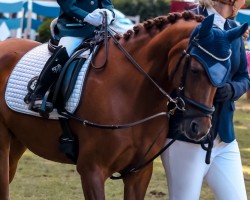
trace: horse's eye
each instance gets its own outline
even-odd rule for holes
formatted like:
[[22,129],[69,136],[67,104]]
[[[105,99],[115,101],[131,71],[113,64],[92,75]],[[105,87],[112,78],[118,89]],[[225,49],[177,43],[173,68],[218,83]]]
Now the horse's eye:
[[200,71],[198,68],[193,67],[193,69],[191,66],[191,70],[190,68],[191,72],[195,75],[198,75]]

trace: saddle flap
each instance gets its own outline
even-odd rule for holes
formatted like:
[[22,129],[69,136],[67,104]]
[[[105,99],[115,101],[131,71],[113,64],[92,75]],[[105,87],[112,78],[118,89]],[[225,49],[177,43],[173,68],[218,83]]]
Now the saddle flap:
[[83,59],[76,58],[78,59],[73,60],[69,65],[67,69],[61,84],[60,83],[61,87],[60,91],[63,101],[63,105],[64,107],[66,103],[70,97],[70,96],[72,93],[77,80],[77,78],[81,69],[82,66],[86,60],[87,59],[81,58]]

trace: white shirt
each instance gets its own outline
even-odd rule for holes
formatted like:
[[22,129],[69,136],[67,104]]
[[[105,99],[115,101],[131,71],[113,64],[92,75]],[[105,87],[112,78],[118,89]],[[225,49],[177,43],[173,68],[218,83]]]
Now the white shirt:
[[208,15],[214,14],[215,15],[214,18],[214,25],[218,26],[220,29],[224,30],[224,25],[226,21],[226,19],[219,14],[213,7],[208,7],[210,8],[207,8]]

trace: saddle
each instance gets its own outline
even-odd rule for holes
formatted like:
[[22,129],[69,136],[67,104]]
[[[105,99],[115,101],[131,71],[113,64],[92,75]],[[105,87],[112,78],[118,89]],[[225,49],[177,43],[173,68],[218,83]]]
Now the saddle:
[[[63,111],[65,111],[65,106],[73,90],[78,77],[78,75],[84,63],[90,55],[92,53],[91,59],[93,59],[97,53],[103,41],[105,42],[106,58],[103,64],[98,68],[92,65],[94,67],[97,69],[101,69],[106,64],[107,60],[107,43],[108,39],[107,26],[107,21],[106,26],[102,26],[106,31],[101,30],[96,33],[95,37],[85,41],[73,54],[65,64],[62,69],[60,73],[59,77],[46,93],[43,99],[43,103],[49,100],[57,110],[59,114]],[[60,151],[64,153],[75,163],[76,163],[78,156],[78,140],[73,134],[68,123],[68,119],[63,117],[59,117],[60,125],[62,129],[62,134],[59,139],[59,147]],[[50,29],[51,29],[51,38],[48,44],[48,48],[52,53],[56,50],[58,46],[59,40],[54,32],[57,18],[52,21]],[[35,84],[34,82],[38,77],[31,79],[28,85],[28,93],[25,98],[27,102],[35,88],[34,86]]]
[[[73,90],[79,73],[84,63],[89,56],[90,54],[90,50],[88,47],[84,47],[86,48],[80,49],[64,64],[64,66],[61,71],[58,79],[50,86],[43,99],[43,103],[44,102],[48,101],[53,103],[54,107],[55,108],[64,107],[70,96]],[[39,76],[37,76],[32,78],[29,82],[27,86],[28,94],[25,96],[24,101],[28,104],[29,104],[31,96],[34,91]],[[57,101],[58,98],[60,98],[60,101]],[[59,104],[58,102],[60,102],[60,106]]]
[[[84,41],[75,51],[69,60],[64,65],[58,79],[54,82],[46,93],[43,99],[43,103],[44,105],[47,101],[52,102],[53,106],[59,110],[64,110],[66,104],[73,90],[79,73],[84,63],[92,52],[92,60],[100,48],[100,44],[104,41],[105,37],[103,34],[103,31],[96,31],[96,34],[94,38],[90,38]],[[52,54],[58,47],[59,39],[56,33],[57,29],[56,28],[56,24],[57,18],[52,21],[50,26],[51,34],[51,38],[48,43],[48,49]],[[24,100],[27,103],[29,103],[32,92],[33,93],[38,77],[33,77],[28,84],[28,93]],[[57,100],[60,99],[60,101]]]

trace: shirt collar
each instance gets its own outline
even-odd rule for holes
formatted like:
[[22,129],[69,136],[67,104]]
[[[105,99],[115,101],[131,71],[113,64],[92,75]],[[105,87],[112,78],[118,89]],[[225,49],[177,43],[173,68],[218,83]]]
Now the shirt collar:
[[210,8],[207,8],[208,15],[215,14],[214,21],[214,25],[218,26],[220,29],[224,30],[224,25],[226,21],[226,19],[219,14],[213,7],[208,7]]

